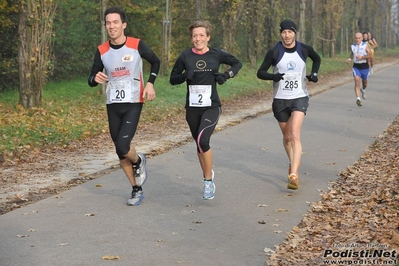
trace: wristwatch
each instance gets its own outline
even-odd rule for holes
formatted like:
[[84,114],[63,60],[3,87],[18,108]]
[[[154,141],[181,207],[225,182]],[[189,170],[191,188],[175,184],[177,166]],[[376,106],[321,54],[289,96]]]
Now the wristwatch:
[[228,70],[228,73],[231,79],[232,78],[234,77],[234,72],[230,70],[229,72]]

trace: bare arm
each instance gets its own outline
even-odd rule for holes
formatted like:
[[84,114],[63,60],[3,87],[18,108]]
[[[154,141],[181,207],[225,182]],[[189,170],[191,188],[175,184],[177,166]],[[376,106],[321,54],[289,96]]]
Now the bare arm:
[[354,56],[353,52],[352,51],[349,57],[346,61],[347,64],[351,62]]
[[366,46],[366,48],[367,56],[363,56],[362,58],[365,59],[369,59],[373,57],[371,50],[372,49],[368,46]]
[[370,39],[370,44],[371,44],[373,49],[377,48],[379,46],[375,38],[371,38],[373,39]]

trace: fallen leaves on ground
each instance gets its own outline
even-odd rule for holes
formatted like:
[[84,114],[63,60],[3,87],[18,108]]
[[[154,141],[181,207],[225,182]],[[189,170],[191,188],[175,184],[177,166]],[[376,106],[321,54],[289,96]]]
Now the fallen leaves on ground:
[[105,260],[120,260],[120,257],[118,256],[113,256],[105,255],[107,256],[103,256],[102,259]]
[[[341,252],[359,252],[363,250],[384,250],[388,252],[396,249],[399,253],[399,125],[399,117],[389,127],[361,157],[358,161],[341,173],[339,179],[331,183],[329,190],[321,194],[321,200],[312,204],[311,208],[300,223],[289,233],[285,242],[276,247],[275,253],[269,253],[268,265],[324,265],[325,259],[334,259],[333,257],[323,257],[325,250],[331,249]],[[356,258],[349,257],[340,257],[336,259],[346,260],[355,264],[354,259],[360,264],[361,257]],[[399,258],[377,258],[380,265],[383,260],[394,260]]]

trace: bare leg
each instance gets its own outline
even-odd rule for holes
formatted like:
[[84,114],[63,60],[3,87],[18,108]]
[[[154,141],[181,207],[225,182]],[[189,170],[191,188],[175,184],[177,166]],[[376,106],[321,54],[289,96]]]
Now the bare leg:
[[213,154],[211,149],[210,148],[207,152],[201,153],[197,153],[199,160],[203,173],[204,176],[206,180],[210,180],[212,179],[212,175],[211,173],[213,165]]
[[279,123],[281,130],[283,134],[283,144],[286,151],[288,157],[291,163],[291,174],[297,174],[300,164],[302,152],[302,147],[300,138],[301,128],[304,119],[305,113],[298,111],[294,111],[289,119],[286,123]]
[[364,79],[362,79],[362,83],[363,89],[364,91],[366,89],[368,84],[368,80]]
[[359,76],[355,76],[354,78],[355,82],[355,86],[354,88],[356,97],[359,98],[360,98],[360,82],[361,78]]
[[133,162],[137,162],[138,158],[138,156],[134,147],[132,146],[131,146],[129,151],[128,154],[124,155],[127,157],[125,159],[121,160],[120,161],[120,165],[132,186],[134,186],[137,184],[136,183],[133,170],[132,165]]
[[291,138],[291,134],[290,130],[291,126],[291,121],[290,119],[286,122],[279,122],[279,125],[283,135],[283,146],[286,152],[288,158],[290,162],[292,161],[292,157]]

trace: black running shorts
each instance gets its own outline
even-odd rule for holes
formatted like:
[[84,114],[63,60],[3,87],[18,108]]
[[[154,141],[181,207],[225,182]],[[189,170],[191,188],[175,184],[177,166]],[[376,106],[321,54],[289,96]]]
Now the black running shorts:
[[280,122],[287,122],[293,111],[300,111],[305,113],[306,116],[307,109],[309,105],[309,97],[301,97],[303,98],[293,99],[276,99],[276,97],[273,101],[272,108],[274,115],[274,117]]

